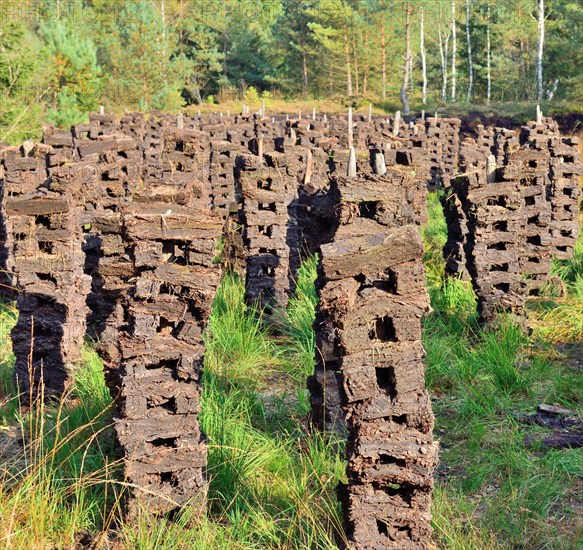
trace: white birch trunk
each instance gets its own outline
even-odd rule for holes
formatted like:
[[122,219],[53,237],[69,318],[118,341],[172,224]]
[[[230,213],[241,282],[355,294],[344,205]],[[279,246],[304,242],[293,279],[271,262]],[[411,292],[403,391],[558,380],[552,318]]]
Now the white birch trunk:
[[470,0],[466,0],[466,32],[467,44],[468,64],[469,76],[467,98],[468,104],[471,100],[473,91],[473,70],[472,49],[471,45],[470,24]]
[[383,20],[381,23],[381,39],[382,71],[382,99],[386,101],[386,49],[385,32],[385,28]]
[[420,50],[422,66],[422,102],[425,106],[427,95],[427,78],[426,55],[425,47],[424,28],[424,9],[425,8],[421,7],[420,20]]
[[400,97],[402,104],[403,115],[408,116],[410,112],[407,89],[408,88],[409,74],[410,69],[409,64],[411,54],[410,47],[410,8],[408,2],[405,9],[407,10],[406,17],[406,52],[404,62],[402,88],[401,86]]
[[537,59],[537,97],[540,102],[543,97],[543,55],[545,32],[545,19],[544,10],[545,12],[544,0],[539,0],[538,18],[539,34],[539,39]]
[[491,51],[490,28],[490,6],[488,2],[487,11],[487,26],[486,30],[487,36],[487,103],[489,104],[491,100]]
[[352,81],[351,69],[350,52],[350,47],[347,27],[345,25],[344,29],[345,35],[344,34],[345,50],[346,73],[347,83],[347,96],[353,96]]
[[454,103],[456,99],[456,49],[457,45],[456,34],[456,1],[452,0],[452,27],[451,31],[452,35],[452,66],[451,89],[451,99]]

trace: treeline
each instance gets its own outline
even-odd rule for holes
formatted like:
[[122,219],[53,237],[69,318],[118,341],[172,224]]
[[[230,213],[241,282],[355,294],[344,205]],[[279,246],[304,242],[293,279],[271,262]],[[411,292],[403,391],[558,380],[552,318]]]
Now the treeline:
[[198,103],[258,99],[369,99],[373,101],[396,100],[430,108],[443,103],[476,103],[566,99],[575,101],[583,99],[583,3],[575,0],[129,0],[0,0],[0,140],[16,141],[28,135],[41,119],[65,126],[82,119],[101,103],[111,109],[174,110]]

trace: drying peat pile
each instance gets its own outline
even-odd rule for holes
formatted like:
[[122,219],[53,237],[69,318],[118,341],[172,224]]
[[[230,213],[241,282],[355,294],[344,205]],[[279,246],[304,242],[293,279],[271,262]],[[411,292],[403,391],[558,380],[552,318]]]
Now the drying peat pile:
[[578,178],[582,172],[577,150],[578,138],[561,136],[555,123],[549,118],[539,124],[531,123],[517,130],[479,128],[477,139],[468,139],[462,143],[460,159],[460,175],[453,179],[445,205],[449,236],[444,252],[449,256],[448,269],[452,272],[465,272],[471,277],[478,299],[479,312],[484,320],[491,321],[499,310],[521,313],[527,296],[537,296],[548,282],[552,258],[565,259],[571,257],[578,235],[578,200],[580,193]]
[[330,390],[340,388],[339,396],[348,431],[348,485],[342,490],[352,548],[427,548],[430,534],[430,496],[437,457],[437,448],[432,439],[433,415],[424,380],[423,349],[421,343],[421,319],[429,308],[422,258],[423,251],[412,204],[425,198],[423,194],[409,194],[407,179],[401,173],[389,171],[384,175],[359,178],[336,178],[331,183],[336,229],[330,241],[321,245],[321,267],[319,277],[319,307],[317,328],[319,341],[328,340],[319,358],[315,382],[327,419],[333,420],[334,409],[325,397]]
[[450,233],[447,249],[450,270],[466,273],[474,282],[484,320],[490,320],[499,307],[519,312],[525,300],[547,282],[551,257],[568,257],[577,238],[578,160],[575,139],[562,137],[549,119],[514,130],[484,128],[462,139],[459,120],[428,118],[406,123],[401,119],[337,117],[288,120],[246,115],[195,117],[131,113],[118,120],[108,114],[91,115],[89,124],[76,125],[68,132],[45,127],[43,143],[1,149],[0,216],[2,295],[16,297],[20,316],[13,333],[17,382],[29,400],[41,393],[59,395],[70,385],[86,333],[95,338],[106,369],[106,380],[118,403],[116,430],[124,455],[127,478],[134,488],[129,504],[130,513],[144,507],[154,515],[167,514],[193,498],[204,511],[206,450],[199,424],[203,336],[223,264],[245,274],[247,298],[270,312],[285,307],[303,252],[319,253],[316,371],[309,384],[315,426],[348,436],[348,485],[341,490],[349,539],[353,547],[427,548],[430,540],[429,504],[437,452],[432,437],[433,416],[424,383],[421,318],[429,310],[418,227],[425,222],[427,190],[447,186],[446,211]]

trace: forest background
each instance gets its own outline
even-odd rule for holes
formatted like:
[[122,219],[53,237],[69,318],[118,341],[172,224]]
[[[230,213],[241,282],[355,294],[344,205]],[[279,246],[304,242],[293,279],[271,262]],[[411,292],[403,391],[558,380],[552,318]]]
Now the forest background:
[[314,101],[327,102],[335,108],[373,104],[378,110],[444,109],[452,105],[460,106],[532,103],[545,103],[545,112],[583,110],[583,3],[572,0],[122,0],[0,0],[0,141],[12,143],[39,136],[42,123],[49,122],[65,127],[82,121],[100,105],[113,112],[158,109],[168,111],[187,109],[219,110],[216,104],[255,103],[262,101],[282,111],[281,102]]

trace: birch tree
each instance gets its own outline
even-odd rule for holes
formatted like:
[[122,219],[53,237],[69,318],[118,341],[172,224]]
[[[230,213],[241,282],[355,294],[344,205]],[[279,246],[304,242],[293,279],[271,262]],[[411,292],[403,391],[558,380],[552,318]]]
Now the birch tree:
[[381,51],[381,68],[382,74],[381,78],[382,96],[383,101],[386,100],[387,83],[387,79],[386,77],[387,73],[386,68],[386,49],[385,26],[384,19],[381,19],[380,29]]
[[487,104],[489,104],[491,100],[491,49],[490,26],[491,23],[490,18],[490,5],[488,0],[487,9],[486,31],[487,65]]
[[406,51],[404,61],[403,76],[403,80],[400,94],[400,98],[402,103],[402,112],[405,116],[410,114],[410,110],[407,90],[410,70],[409,65],[411,55],[410,40],[410,15],[411,9],[408,1],[405,6],[406,12],[406,22],[405,26],[406,30],[405,36],[406,44]]
[[422,5],[420,12],[420,51],[422,67],[422,102],[425,106],[427,95],[427,68],[426,57],[425,42],[424,23],[425,17],[424,8]]
[[467,101],[470,102],[472,97],[473,89],[473,74],[472,47],[471,43],[470,22],[470,0],[466,0],[466,33],[467,45],[468,65],[468,69],[469,75],[468,84]]
[[451,28],[452,42],[452,66],[451,89],[451,99],[453,103],[456,99],[456,35],[456,1],[452,0],[452,18],[451,22],[452,26]]
[[538,101],[541,101],[543,97],[543,54],[545,34],[545,7],[544,0],[539,0],[538,9],[538,22],[539,36],[537,60],[537,97]]

